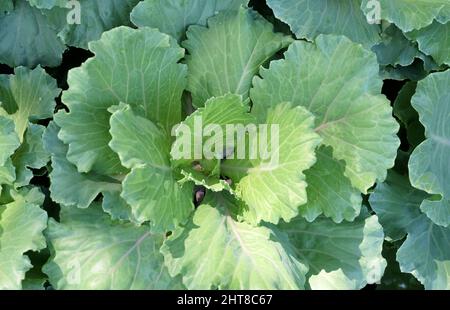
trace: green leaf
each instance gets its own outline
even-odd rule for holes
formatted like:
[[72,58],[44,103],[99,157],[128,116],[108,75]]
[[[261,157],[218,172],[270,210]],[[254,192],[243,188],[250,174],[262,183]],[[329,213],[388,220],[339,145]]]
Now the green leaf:
[[121,191],[121,185],[119,180],[97,174],[93,172],[87,173],[79,173],[74,165],[67,160],[66,156],[68,148],[58,138],[59,127],[53,122],[51,122],[44,133],[43,140],[44,146],[47,152],[51,154],[52,165],[52,169],[50,173],[50,190],[52,200],[60,204],[68,206],[76,206],[82,208],[87,208],[100,193],[108,192]]
[[[2,43],[0,46],[0,63],[4,63],[12,67],[25,66],[32,68],[39,64],[43,66],[57,67],[61,62],[65,46],[57,36],[57,32],[49,20],[43,14],[39,9],[32,7],[26,1],[20,0],[14,0],[14,9],[7,14],[0,14],[0,40]],[[6,8],[11,9],[11,5]]]
[[385,232],[387,239],[391,241],[396,241],[404,238],[410,225],[421,213],[419,207],[420,203],[428,196],[426,194],[411,187],[407,176],[403,176],[391,170],[388,175],[387,180],[383,183],[378,184],[375,190],[370,196],[369,202],[372,208],[377,214]]
[[42,138],[45,128],[41,125],[30,124],[25,134],[24,142],[22,144],[17,150],[11,158],[16,169],[16,177],[15,186],[18,187],[28,185],[34,173],[29,168],[38,169],[44,167],[50,159],[50,155],[46,151],[43,145]]
[[20,145],[20,142],[15,130],[14,122],[6,117],[0,116],[0,166],[3,166]]
[[120,195],[122,191],[115,191],[106,191],[102,192],[103,196],[103,200],[102,207],[104,211],[110,215],[112,220],[126,221],[130,221],[134,223],[139,223],[133,216],[131,207],[127,203]]
[[138,227],[131,224],[120,224],[111,222],[108,215],[104,214],[98,204],[86,209],[79,209],[62,206],[61,222],[59,224],[51,218],[46,234],[50,247],[51,257],[42,270],[49,276],[49,281],[55,289],[170,289],[178,287],[177,280],[170,277],[163,263],[163,257],[158,251],[163,239],[162,235],[153,235],[146,226]]
[[[77,0],[79,5],[66,2],[62,7],[56,7],[44,13],[58,31],[58,35],[65,44],[86,49],[88,48],[88,43],[99,39],[104,32],[119,26],[131,26],[130,17],[129,15],[133,8],[140,0]],[[49,0],[53,2],[56,0]]]
[[23,254],[29,251],[37,251],[45,247],[45,239],[42,232],[46,228],[47,218],[47,214],[35,204],[27,201],[24,197],[16,196],[16,201],[4,206],[0,206],[0,289],[21,289],[22,285],[21,282],[25,277],[25,273],[32,267],[29,258]]
[[[446,0],[429,0],[425,1],[419,0],[377,0],[379,8],[380,18],[396,24],[399,28],[405,32],[425,27],[431,24],[434,19],[444,23],[450,20],[450,3]],[[368,17],[373,13],[373,6],[371,0],[362,0],[361,8]]]
[[187,89],[192,93],[193,105],[200,108],[211,97],[220,96],[230,93],[241,95],[246,103],[253,76],[257,74],[261,66],[269,60],[276,52],[285,47],[291,42],[291,38],[278,33],[273,33],[273,26],[258,14],[251,10],[241,8],[236,12],[232,11],[222,12],[208,20],[208,28],[194,25],[190,27],[187,33],[187,40],[182,43],[189,53],[186,57],[186,62],[189,68],[189,73]]
[[450,229],[435,224],[426,216],[420,212],[419,206],[427,194],[410,186],[407,178],[391,173],[386,182],[377,186],[375,193],[371,195],[371,206],[377,213],[388,237],[394,240],[402,239],[407,232],[407,238],[397,253],[397,261],[399,262],[401,271],[411,273],[428,289],[449,289],[449,280],[448,267],[450,263],[450,249],[447,244],[450,239]]
[[123,105],[111,115],[111,133],[112,139],[109,146],[118,154],[123,165],[132,170],[124,179],[121,197],[131,206],[133,215],[139,223],[150,220],[153,229],[159,232],[173,229],[179,224],[184,223],[193,209],[192,197],[193,193],[192,183],[182,186],[176,182],[176,175],[172,169],[170,162],[170,141],[165,132],[150,121],[133,113],[129,105]]
[[[435,73],[430,75],[422,81],[418,82],[416,94],[412,97],[412,104],[419,114],[420,122],[425,126],[425,135],[427,139],[415,149],[411,156],[409,163],[410,179],[413,186],[430,194],[439,195],[439,200],[447,200],[440,203],[432,202],[425,202],[427,206],[422,206],[428,211],[427,213],[436,224],[447,227],[450,223],[450,189],[448,185],[448,180],[450,180],[450,160],[448,155],[450,152],[450,126],[448,120],[450,116],[450,91],[448,85],[450,85],[450,71],[439,73]],[[431,205],[442,209],[434,211],[430,210]]]
[[[424,200],[420,207],[421,210],[436,224],[441,226],[448,227],[450,223],[450,199],[444,199],[431,197],[431,198]],[[432,200],[436,198],[438,200]]]
[[430,221],[426,216],[422,215],[415,220],[408,228],[408,234],[407,238],[397,253],[397,260],[399,261],[402,272],[411,272],[425,287],[425,289],[450,289],[450,251],[448,245],[448,241],[450,237],[450,229],[439,226]]
[[346,162],[345,175],[350,179],[352,186],[364,193],[377,181],[385,180],[387,169],[393,166],[399,141],[396,135],[399,127],[392,115],[392,110],[387,99],[380,94],[382,82],[378,75],[378,66],[375,55],[342,36],[320,35],[315,44],[299,41],[294,42],[285,54],[285,59],[272,62],[269,69],[262,69],[259,77],[254,78],[254,87],[251,91],[251,98],[253,102],[253,112],[263,120],[267,109],[285,101],[305,107],[316,116],[316,131],[323,139],[323,144],[333,148],[333,158]]
[[[236,194],[249,206],[243,210],[241,214],[246,221],[254,224],[264,221],[277,224],[280,218],[287,221],[299,214],[299,206],[306,203],[306,184],[303,172],[311,167],[315,162],[315,148],[320,142],[319,136],[313,131],[314,117],[302,107],[293,107],[288,103],[282,103],[269,110],[265,123],[268,127],[265,140],[262,131],[258,131],[259,149],[260,153],[253,159],[246,156],[246,158],[226,159],[222,166],[224,175],[229,176],[236,185]],[[261,142],[267,144],[265,151],[269,152],[270,158],[261,158]]]
[[52,117],[55,106],[55,99],[59,94],[61,89],[57,88],[56,82],[53,78],[46,74],[44,70],[40,67],[31,70],[24,67],[19,67],[15,69],[15,74],[7,76],[0,76],[0,95],[1,107],[8,113],[10,118],[14,120],[16,131],[19,136],[21,142],[23,141],[25,132],[30,122],[34,122]]
[[381,32],[380,26],[375,24],[369,24],[360,9],[361,0],[348,0],[344,1],[328,0],[268,0],[268,4],[272,9],[276,17],[289,25],[291,29],[299,39],[306,39],[312,41],[320,34],[330,34],[343,35],[349,38],[353,41],[369,47],[380,41],[379,31]]
[[406,34],[407,37],[418,42],[419,48],[421,51],[428,55],[431,55],[435,61],[439,64],[443,64],[450,65],[450,21],[443,25],[435,20],[432,24],[425,28],[411,32]]
[[231,196],[227,195],[208,193],[202,205],[198,207],[193,217],[185,227],[177,229],[165,242],[161,250],[164,255],[170,274],[174,276],[179,274],[183,275],[183,282],[188,289],[209,289],[213,288],[226,289],[296,289],[303,288],[306,270],[305,266],[293,257],[293,248],[284,234],[269,227],[253,227],[245,223],[237,222],[228,211],[235,208],[235,202]]
[[362,199],[361,193],[351,185],[350,180],[344,176],[345,167],[345,163],[333,159],[332,150],[328,147],[321,147],[316,151],[317,162],[314,166],[305,172],[307,186],[307,203],[300,207],[300,214],[310,222],[314,221],[319,215],[323,214],[331,219],[338,224],[344,220],[352,221],[359,215],[361,207]]
[[309,266],[309,286],[313,289],[361,289],[367,284],[377,283],[381,278],[387,263],[381,255],[383,241],[384,237],[381,225],[379,224],[376,216],[368,216],[363,214],[352,222],[345,222],[337,224],[328,219],[321,217],[310,223],[299,217],[286,224],[280,225],[280,230],[287,233],[295,248],[296,256]]
[[170,132],[171,127],[181,121],[181,99],[186,80],[186,66],[178,63],[185,53],[177,46],[174,40],[154,29],[144,28],[138,30],[125,27],[119,27],[103,34],[101,40],[90,43],[90,49],[97,55],[78,68],[71,70],[68,77],[69,90],[63,93],[62,99],[71,111],[56,116],[55,121],[62,128],[58,136],[65,144],[69,144],[68,159],[75,164],[80,172],[94,171],[101,174],[120,174],[124,171],[117,156],[108,146],[110,140],[109,127],[110,114],[106,109],[123,102],[140,111],[140,115],[160,124]]
[[13,164],[12,163],[11,159],[8,159],[4,165],[0,166],[0,198],[2,195],[2,189],[3,191],[2,185],[12,185],[16,178],[15,168]]
[[381,36],[383,41],[371,48],[376,53],[379,64],[384,66],[389,65],[397,66],[395,65],[407,66],[412,64],[415,58],[421,56],[415,43],[411,41],[406,38],[402,31],[393,24],[384,30]]
[[226,10],[237,10],[242,6],[246,6],[249,0],[143,0],[135,7],[131,13],[131,20],[137,27],[146,27],[157,28],[162,32],[170,35],[179,41],[185,38],[186,30],[190,25],[197,25],[206,26],[207,19],[217,14],[218,12]]

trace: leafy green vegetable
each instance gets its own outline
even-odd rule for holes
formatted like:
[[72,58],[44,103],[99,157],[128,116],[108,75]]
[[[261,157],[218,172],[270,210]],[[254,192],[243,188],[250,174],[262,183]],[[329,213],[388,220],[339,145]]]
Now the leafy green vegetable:
[[44,167],[49,160],[49,154],[44,150],[42,138],[45,127],[30,122],[53,116],[54,98],[59,93],[55,81],[40,68],[30,70],[20,66],[15,71],[15,75],[0,75],[0,289],[20,289],[26,286],[24,281],[27,273],[33,266],[27,254],[32,251],[38,251],[46,247],[46,242],[42,232],[47,226],[47,214],[41,207],[45,198],[39,189],[29,184],[34,175],[32,170]]
[[55,119],[61,130],[58,136],[64,143],[69,145],[67,157],[69,161],[75,164],[80,172],[86,172],[93,171],[102,174],[122,174],[124,170],[120,163],[118,156],[109,148],[108,144],[111,138],[109,131],[109,121],[110,115],[109,108],[122,102],[131,105],[139,111],[144,117],[162,125],[168,130],[181,120],[181,96],[185,86],[186,76],[186,66],[177,63],[183,56],[183,52],[170,37],[152,29],[144,28],[137,30],[125,27],[118,27],[104,34],[100,40],[90,44],[90,49],[97,55],[79,68],[70,71],[68,78],[69,90],[63,93],[62,99],[69,108],[71,113],[58,114]]
[[3,0],[0,4],[0,289],[46,290],[188,289],[360,289],[372,284],[378,289],[450,289],[450,123],[450,4],[448,0],[274,0],[260,1],[238,0]]
[[14,121],[16,131],[21,141],[24,139],[24,134],[30,121],[36,121],[52,117],[55,107],[55,103],[54,99],[59,95],[60,91],[56,86],[55,80],[45,73],[43,69],[39,67],[33,70],[22,67],[15,68],[15,74],[10,76],[4,75],[0,76],[0,106],[6,114],[0,110],[0,114],[8,115]]

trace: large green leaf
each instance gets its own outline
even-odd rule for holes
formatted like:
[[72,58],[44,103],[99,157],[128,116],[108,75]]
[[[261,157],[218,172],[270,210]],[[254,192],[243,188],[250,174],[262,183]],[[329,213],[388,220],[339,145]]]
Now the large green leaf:
[[367,216],[365,212],[353,222],[334,223],[329,219],[321,217],[310,223],[299,217],[286,224],[282,224],[279,228],[288,234],[289,238],[294,246],[296,255],[300,261],[305,262],[309,267],[308,278],[309,286],[313,289],[361,289],[367,284],[377,283],[381,278],[387,263],[381,255],[384,234],[376,216]]
[[450,65],[450,21],[443,25],[435,20],[432,24],[425,28],[418,30],[416,30],[406,34],[407,37],[417,41],[419,46],[419,49],[426,54],[432,56],[435,61],[439,64],[445,64]]
[[139,27],[148,27],[157,28],[161,31],[170,35],[179,41],[185,38],[186,28],[192,25],[197,25],[206,26],[207,19],[215,15],[219,12],[225,10],[236,10],[243,6],[247,5],[249,0],[143,0],[135,7],[131,13],[131,19],[134,24]]
[[412,105],[419,112],[420,122],[425,126],[425,135],[427,139],[415,149],[410,159],[409,166],[411,185],[428,193],[440,196],[437,200],[433,198],[432,200],[425,201],[421,207],[434,222],[439,225],[446,226],[450,225],[450,188],[448,185],[450,178],[450,139],[450,124],[448,120],[450,116],[450,71],[432,74],[418,83],[416,93],[412,99]]
[[257,73],[262,65],[278,51],[290,43],[292,38],[273,32],[273,26],[258,14],[251,10],[242,8],[237,11],[230,11],[222,12],[208,20],[208,28],[201,26],[191,26],[187,33],[187,39],[183,44],[190,54],[186,56],[186,61],[189,68],[188,84],[187,89],[192,93],[193,105],[197,107],[203,106],[206,101],[211,97],[224,95],[230,93],[241,95],[245,102],[248,98],[248,93],[251,86],[252,79]]
[[100,40],[90,44],[90,49],[97,55],[78,68],[71,70],[68,77],[69,90],[64,92],[62,100],[69,108],[71,112],[58,115],[54,119],[61,128],[59,137],[65,144],[69,144],[68,159],[75,164],[80,172],[88,172],[92,170],[102,174],[119,174],[123,172],[118,156],[109,148],[108,144],[111,138],[109,132],[109,122],[110,114],[106,109],[121,102],[127,103],[140,110],[140,114],[156,123],[160,123],[168,130],[181,120],[181,97],[185,86],[187,70],[186,66],[177,62],[183,57],[184,52],[171,37],[160,33],[155,29],[144,28],[138,30],[125,27],[119,27],[105,33]]
[[[450,3],[446,0],[377,0],[379,8],[380,18],[396,24],[401,29],[405,32],[425,27],[431,24],[434,19],[444,23],[450,20]],[[361,9],[368,15],[373,14],[373,5],[371,5],[372,0],[362,0]]]
[[121,187],[120,180],[97,174],[93,172],[85,173],[79,173],[74,165],[67,160],[66,156],[68,147],[61,142],[58,138],[59,127],[53,122],[51,122],[44,133],[43,140],[44,146],[47,152],[51,154],[52,165],[52,169],[50,173],[50,190],[52,200],[60,204],[68,206],[76,206],[82,208],[87,208],[96,198],[100,193],[121,192]]
[[47,214],[37,204],[26,201],[25,197],[15,196],[16,200],[8,205],[0,206],[0,289],[21,289],[22,285],[22,281],[25,277],[25,274],[32,266],[28,257],[23,254],[29,251],[36,251],[45,248],[45,239],[42,232],[46,227],[47,219]]
[[147,226],[137,227],[131,224],[123,224],[113,223],[97,204],[87,209],[79,209],[62,206],[61,222],[59,223],[51,219],[46,234],[52,256],[43,269],[53,287],[57,289],[172,289],[180,287],[177,280],[170,277],[163,263],[163,258],[159,250],[164,236],[152,234]]
[[[100,39],[102,33],[109,30],[122,25],[131,26],[130,17],[129,15],[133,8],[140,0],[77,0],[78,5],[73,5],[70,3],[61,7],[56,6],[49,11],[44,12],[47,18],[54,26],[58,31],[58,35],[65,44],[87,49],[89,42]],[[48,7],[52,5],[46,0],[39,0],[41,3],[45,1],[49,4],[44,6]],[[52,3],[56,0],[50,0]]]
[[159,231],[165,231],[173,229],[187,220],[194,207],[192,202],[193,192],[193,184],[178,185],[175,173],[172,169],[170,162],[170,140],[165,132],[150,121],[134,113],[127,104],[116,109],[110,119],[112,139],[109,146],[118,154],[123,165],[132,170],[125,178],[123,182],[123,190],[121,195],[131,207],[134,217],[140,222],[151,220],[152,229]]
[[330,34],[343,35],[355,42],[360,43],[369,47],[380,41],[379,31],[381,32],[380,26],[375,24],[369,24],[360,8],[361,0],[347,0],[343,1],[335,0],[268,0],[268,4],[272,9],[276,17],[289,25],[291,29],[299,39],[305,38],[311,41],[315,39],[319,34]]
[[34,67],[39,64],[44,66],[57,67],[61,62],[63,53],[65,49],[64,45],[58,37],[57,32],[49,20],[39,9],[32,7],[25,0],[14,0],[14,9],[6,14],[0,14],[0,63],[4,63],[12,67],[21,66]]
[[1,106],[14,121],[17,134],[22,142],[24,135],[30,121],[36,121],[53,117],[53,112],[55,108],[55,99],[59,94],[61,89],[57,88],[56,82],[53,78],[46,74],[44,70],[40,67],[31,70],[24,67],[19,67],[15,69],[15,75],[6,75],[0,76],[0,98]]
[[397,253],[397,261],[399,262],[401,271],[411,273],[428,289],[450,289],[450,280],[448,269],[450,262],[450,251],[448,240],[450,240],[450,229],[435,224],[426,216],[420,212],[419,207],[426,194],[410,186],[407,178],[392,173],[384,184],[378,185],[371,197],[371,206],[377,213],[388,237],[394,240],[403,238],[406,233],[407,237]]
[[[277,223],[281,218],[288,221],[299,214],[299,206],[306,203],[306,185],[304,171],[310,168],[316,161],[314,152],[316,147],[321,141],[318,135],[314,132],[314,117],[302,107],[293,107],[288,103],[282,103],[269,110],[265,123],[268,127],[264,136],[260,130],[258,131],[259,151],[255,159],[249,158],[226,159],[222,165],[222,173],[232,179],[237,196],[243,200],[248,207],[243,210],[241,215],[250,223],[258,223],[262,221]],[[261,152],[265,142],[267,144],[266,149],[270,156],[262,159]]]
[[315,44],[299,41],[293,43],[285,54],[285,59],[272,62],[269,69],[262,69],[259,77],[254,78],[254,87],[251,91],[251,98],[253,102],[253,112],[264,120],[267,109],[281,102],[288,101],[306,108],[316,116],[316,131],[323,139],[323,144],[333,147],[333,158],[345,161],[345,176],[349,178],[353,186],[364,193],[377,181],[385,180],[387,169],[393,166],[399,142],[396,133],[399,127],[392,115],[392,110],[386,98],[380,94],[382,82],[378,75],[378,66],[375,55],[342,36],[320,35]]
[[245,223],[236,222],[230,211],[235,208],[235,202],[231,196],[227,195],[208,193],[202,205],[198,207],[192,219],[185,227],[177,229],[165,242],[161,250],[164,255],[170,274],[174,276],[179,274],[183,275],[183,282],[188,289],[209,289],[213,288],[226,289],[296,289],[303,288],[305,280],[304,276],[307,270],[304,265],[293,256],[293,248],[284,234],[268,227],[253,227]]

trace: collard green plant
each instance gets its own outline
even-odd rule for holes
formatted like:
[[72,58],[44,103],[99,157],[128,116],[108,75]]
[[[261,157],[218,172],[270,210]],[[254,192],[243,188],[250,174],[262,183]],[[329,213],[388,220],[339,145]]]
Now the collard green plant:
[[134,0],[120,1],[10,0],[0,3],[0,91],[0,289],[360,289],[373,283],[379,287],[450,289],[450,106],[449,41],[450,9],[449,1],[320,0],[310,1],[276,0],[258,1],[236,0]]

